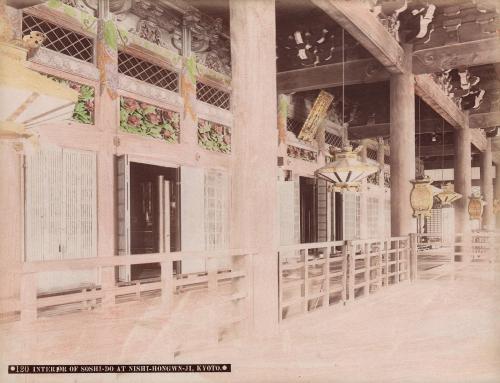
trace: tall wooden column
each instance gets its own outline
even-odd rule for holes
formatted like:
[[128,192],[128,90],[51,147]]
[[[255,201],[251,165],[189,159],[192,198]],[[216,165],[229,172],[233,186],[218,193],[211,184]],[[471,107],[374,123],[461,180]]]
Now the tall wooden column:
[[[98,256],[111,256],[116,254],[115,247],[115,200],[114,163],[115,159],[113,153],[119,149],[119,140],[115,139],[120,122],[117,112],[119,101],[117,92],[118,76],[118,62],[116,26],[112,20],[109,10],[109,1],[100,1],[98,9],[98,34],[96,44],[96,61],[100,76],[99,86],[96,90],[96,104],[100,106],[96,111],[95,118],[96,126],[102,133],[99,151],[97,157],[97,203],[99,207],[97,212],[98,232]],[[103,275],[103,283],[114,284],[114,275],[108,273]]]
[[230,20],[232,71],[232,106],[234,125],[232,140],[233,146],[233,155],[231,245],[236,248],[255,248],[257,253],[253,256],[253,314],[255,335],[261,337],[270,336],[277,330],[278,318],[278,296],[277,245],[278,241],[277,208],[277,108],[276,79],[275,0],[230,0]]
[[456,192],[462,194],[462,198],[454,203],[455,211],[455,227],[456,233],[462,233],[467,236],[470,231],[470,225],[468,213],[468,197],[470,196],[472,188],[471,175],[471,135],[470,130],[467,126],[466,128],[460,128],[455,130],[454,141],[455,156],[454,175],[454,187]]
[[[495,199],[496,199],[500,201],[500,163],[495,163]],[[496,222],[495,226],[498,230],[500,227],[500,212],[499,210],[496,214]]]
[[493,175],[491,143],[491,138],[487,138],[487,143],[485,151],[481,153],[480,175],[481,183],[481,191],[486,204],[484,208],[482,224],[483,229],[490,230],[494,229],[493,197]]
[[391,231],[393,236],[403,236],[415,231],[415,221],[412,217],[412,211],[410,203],[410,194],[412,186],[410,181],[415,178],[415,99],[414,78],[411,65],[412,55],[412,49],[410,45],[405,46],[404,73],[390,76],[390,121],[391,125],[390,132],[391,174]]

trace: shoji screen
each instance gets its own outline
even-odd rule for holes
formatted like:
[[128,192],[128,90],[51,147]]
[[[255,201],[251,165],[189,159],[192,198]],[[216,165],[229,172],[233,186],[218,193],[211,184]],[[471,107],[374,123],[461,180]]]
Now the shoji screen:
[[[181,167],[181,219],[182,251],[198,251],[223,249],[228,248],[229,240],[230,181],[230,177],[227,173],[217,170],[188,167]],[[194,259],[182,263],[182,273],[206,272],[206,266],[204,260]],[[227,266],[221,263],[220,267]]]
[[368,227],[367,228],[368,238],[378,238],[381,236],[383,228],[380,227],[379,220],[380,213],[379,212],[379,199],[375,196],[367,196],[367,223]]
[[[181,247],[182,251],[201,251],[205,250],[205,217],[204,213],[205,199],[205,184],[205,169],[183,166],[181,168]],[[182,262],[182,273],[189,273],[202,272],[206,270],[206,265],[204,259],[194,259]]]
[[316,184],[317,198],[316,209],[317,207],[317,242],[323,242],[327,241],[328,224],[327,199],[327,181],[318,179]]
[[[44,149],[26,157],[25,182],[25,261],[34,261],[95,257],[97,253],[96,166],[96,156],[94,152],[56,148],[44,148]],[[96,283],[96,271],[83,271],[59,272],[39,274],[39,291],[45,291],[77,287],[83,283]]]
[[359,194],[352,192],[342,192],[343,204],[343,228],[344,226],[343,239],[345,240],[360,239],[360,198]]
[[[206,250],[214,250],[227,249],[229,246],[229,221],[230,199],[230,182],[229,175],[224,172],[216,170],[208,169],[205,174],[205,202],[204,206],[205,224],[205,246]],[[230,265],[227,259],[221,259],[219,262],[219,267],[229,267]]]
[[280,246],[296,244],[295,235],[295,228],[296,224],[295,219],[295,183],[292,181],[278,181],[279,201],[280,234]]

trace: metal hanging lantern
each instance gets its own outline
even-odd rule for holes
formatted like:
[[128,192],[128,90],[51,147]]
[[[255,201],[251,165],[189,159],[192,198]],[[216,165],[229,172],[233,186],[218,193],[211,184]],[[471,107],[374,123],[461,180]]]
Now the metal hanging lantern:
[[413,185],[410,195],[410,200],[411,206],[413,210],[413,217],[427,217],[431,215],[430,212],[433,206],[433,198],[436,193],[435,192],[431,184],[432,180],[428,177],[419,177],[414,180],[410,181]]
[[333,161],[328,163],[316,171],[315,175],[319,178],[323,179],[334,184],[335,188],[340,191],[358,191],[362,180],[370,175],[379,171],[378,166],[370,165],[359,160],[358,154],[363,147],[359,145],[354,151],[348,140],[347,125],[344,121],[345,87],[345,83],[344,79],[345,75],[344,42],[344,29],[342,29],[342,149],[330,147],[330,152],[333,157]]
[[358,159],[358,154],[362,147],[360,146],[353,150],[352,146],[346,145],[341,149],[332,149],[331,153],[334,157],[334,161],[327,164],[316,171],[316,176],[329,182],[334,183],[335,187],[340,190],[357,191],[362,180],[372,174],[377,172],[379,170],[377,166],[372,165],[363,162]]
[[468,211],[470,219],[471,220],[480,220],[482,216],[485,204],[486,204],[481,195],[477,194],[474,194],[469,197]]
[[448,183],[443,186],[441,191],[436,196],[440,201],[442,206],[449,206],[454,202],[463,197],[462,196],[461,194],[455,192],[453,184],[449,183]]

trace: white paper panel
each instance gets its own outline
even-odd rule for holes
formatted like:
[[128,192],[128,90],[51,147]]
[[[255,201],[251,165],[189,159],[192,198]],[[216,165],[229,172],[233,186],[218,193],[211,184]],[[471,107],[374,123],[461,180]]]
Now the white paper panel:
[[[183,166],[181,169],[181,247],[182,251],[205,251],[205,246],[205,169]],[[182,273],[188,273],[203,272],[207,270],[204,259],[195,259],[182,262]]]
[[[130,169],[129,160],[127,154],[117,157],[116,189],[117,187],[117,217],[118,239],[118,255],[125,255],[130,254]],[[131,277],[131,270],[130,266],[119,266],[119,281],[130,281]]]

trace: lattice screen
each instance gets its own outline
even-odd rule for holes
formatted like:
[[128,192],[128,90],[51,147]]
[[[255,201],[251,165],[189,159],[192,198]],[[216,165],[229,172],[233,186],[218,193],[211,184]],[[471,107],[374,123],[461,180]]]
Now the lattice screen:
[[329,132],[325,132],[325,143],[335,147],[340,148],[342,147],[342,139],[341,137],[336,135]]
[[149,62],[119,50],[118,59],[118,72],[148,83],[171,91],[178,92],[179,88],[179,75],[175,72]]
[[425,220],[425,232],[429,234],[434,234],[441,235],[442,233],[442,223],[441,208],[437,209],[431,209],[431,213],[430,217],[426,217]]
[[202,82],[197,82],[196,87],[196,98],[199,100],[223,109],[230,110],[230,94],[227,92],[214,87],[208,85]]
[[360,239],[360,195],[356,193],[350,192],[346,192],[342,194],[343,198],[343,206],[344,232],[343,239],[347,240]]
[[377,150],[371,148],[367,148],[367,158],[371,159],[375,161],[377,161]]
[[287,118],[287,130],[293,133],[294,133],[297,137],[300,132],[303,125],[303,121],[295,120],[297,119]]
[[[49,260],[97,257],[97,223],[96,152],[57,148],[44,148],[26,157],[25,200],[25,261],[44,261]],[[41,273],[38,278],[38,291],[59,290],[97,282],[96,270],[80,270],[68,272],[53,272]]]
[[391,207],[390,194],[387,194],[386,197],[384,204],[385,206],[385,214],[384,218],[385,226],[385,235],[388,237],[392,236],[391,235]]
[[379,224],[379,219],[380,215],[379,208],[380,204],[379,203],[379,199],[376,197],[367,197],[367,213],[368,235],[369,238],[377,238],[381,236],[382,229]]
[[208,170],[205,174],[205,236],[206,250],[226,249],[228,245],[229,219],[229,176],[223,172],[212,170]]
[[87,62],[93,62],[94,52],[94,46],[93,39],[68,29],[59,26],[50,22],[28,14],[23,15],[22,31],[23,35],[29,34],[32,31],[38,31],[44,33],[46,37],[46,39],[43,45],[44,47],[61,53]]

